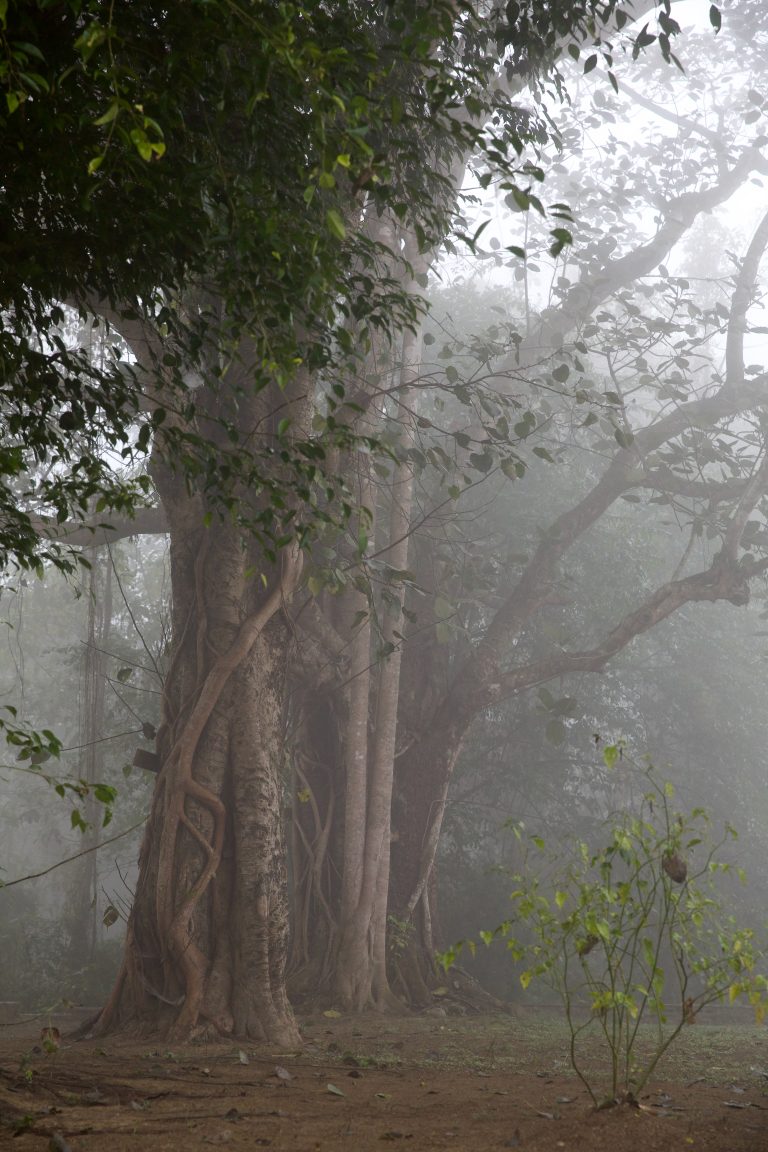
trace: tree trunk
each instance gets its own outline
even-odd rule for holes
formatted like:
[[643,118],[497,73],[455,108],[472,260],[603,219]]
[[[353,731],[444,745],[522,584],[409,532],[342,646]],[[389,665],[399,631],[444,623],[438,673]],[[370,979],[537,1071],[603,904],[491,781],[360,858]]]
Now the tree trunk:
[[264,565],[243,545],[234,526],[216,520],[206,529],[198,499],[189,499],[161,469],[158,483],[170,521],[173,631],[158,750],[161,766],[140,859],[140,873],[121,973],[96,1031],[131,1025],[179,1041],[205,1030],[291,1047],[297,1040],[297,1030],[285,992],[284,973],[288,936],[288,911],[281,806],[284,772],[284,689],[289,635],[282,609],[301,571],[298,551],[289,545],[274,569],[257,578]]
[[83,661],[79,735],[81,750],[79,774],[91,788],[84,801],[84,814],[87,826],[82,839],[82,848],[85,853],[78,865],[72,892],[69,920],[70,950],[73,970],[93,963],[97,939],[98,888],[97,849],[100,840],[99,807],[92,793],[93,786],[103,778],[104,759],[102,742],[105,725],[105,660],[112,620],[112,573],[111,558],[93,546],[89,551],[89,566],[85,589],[87,600],[87,633]]

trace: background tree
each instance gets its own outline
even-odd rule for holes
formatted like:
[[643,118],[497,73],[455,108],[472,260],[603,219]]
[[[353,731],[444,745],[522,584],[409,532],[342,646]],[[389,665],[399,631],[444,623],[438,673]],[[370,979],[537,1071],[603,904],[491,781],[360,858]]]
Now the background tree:
[[[407,483],[393,476],[398,528],[388,537],[385,498],[377,496],[379,521],[370,545],[374,595],[359,586],[345,615],[334,570],[321,597],[298,614],[297,624],[324,644],[326,678],[335,660],[342,691],[334,703],[332,685],[301,723],[296,818],[302,922],[317,932],[315,949],[299,928],[296,988],[326,986],[341,1006],[387,1003],[383,949],[386,879],[390,839],[393,853],[389,913],[416,944],[413,954],[398,957],[398,987],[415,1003],[428,998],[435,919],[433,869],[452,770],[471,723],[510,696],[572,673],[602,670],[630,641],[693,600],[748,602],[749,582],[764,571],[757,545],[763,492],[762,439],[758,421],[745,440],[744,420],[760,401],[762,370],[744,371],[742,350],[748,302],[752,299],[765,235],[759,225],[731,282],[720,284],[721,298],[698,303],[683,275],[672,275],[664,263],[703,213],[717,209],[766,166],[753,118],[760,74],[736,28],[730,49],[739,60],[748,93],[732,98],[732,117],[709,129],[696,62],[690,78],[678,77],[682,109],[672,126],[667,112],[672,74],[639,74],[650,113],[660,107],[657,130],[649,119],[647,148],[638,149],[612,130],[624,97],[600,90],[589,112],[577,105],[572,123],[564,119],[561,135],[575,150],[558,161],[568,196],[593,220],[594,243],[538,267],[529,257],[515,314],[455,346],[448,340],[417,374],[420,408],[411,403],[414,370],[405,353],[406,378],[388,385],[393,392],[408,387],[400,413],[412,436],[400,457],[404,473],[419,472],[428,484],[411,530],[414,548],[410,568],[404,559],[402,518],[409,519]],[[544,613],[572,595],[564,560],[620,498],[670,505],[697,537],[706,530],[723,547],[704,552],[697,572],[692,548],[661,582],[642,584],[618,606],[615,626],[576,627],[559,643],[537,626]],[[559,459],[567,445],[607,462],[579,480],[580,500],[557,507],[523,562],[516,548],[511,563],[466,555],[457,524],[481,512],[459,494],[483,479],[528,474],[532,461]],[[374,767],[401,646],[404,663],[399,692],[394,827],[390,834],[388,794],[380,794]],[[331,941],[344,935],[344,897],[335,889],[337,876],[353,875],[366,899],[379,902],[356,936],[378,976]],[[593,182],[581,175],[586,130],[602,133],[600,151],[614,156],[615,175]],[[362,810],[373,821],[362,866],[347,857],[349,834],[340,807],[359,836]],[[428,592],[428,608],[419,592],[413,595],[411,627],[401,613],[403,582],[413,580]],[[502,266],[506,251],[495,236],[481,255]],[[458,624],[462,633],[450,655],[436,640]],[[362,764],[368,775],[351,802],[350,782]],[[550,722],[563,725],[556,697],[550,694]],[[456,500],[459,520],[444,517],[445,503]],[[535,232],[526,226],[529,253],[536,255]],[[511,207],[524,207],[531,201],[511,193]],[[697,105],[696,115],[684,113],[686,99]],[[423,509],[437,506],[443,514],[424,517]],[[570,173],[579,172],[580,203]],[[620,216],[627,226],[606,231]]]

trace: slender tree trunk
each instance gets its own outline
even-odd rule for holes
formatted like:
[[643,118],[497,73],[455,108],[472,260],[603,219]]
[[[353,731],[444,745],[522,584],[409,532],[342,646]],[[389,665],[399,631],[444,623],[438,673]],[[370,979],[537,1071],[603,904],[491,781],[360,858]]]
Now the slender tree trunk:
[[[87,631],[83,658],[79,740],[81,750],[79,774],[91,787],[103,777],[104,758],[102,742],[105,724],[105,651],[108,645],[112,616],[112,570],[110,558],[101,549],[90,548],[86,585],[87,609]],[[93,962],[98,932],[98,878],[96,849],[99,843],[99,807],[90,791],[84,802],[84,814],[87,825],[82,841],[82,847],[87,853],[79,863],[72,899],[70,919],[71,948],[73,969]]]
[[[389,585],[381,612],[381,641],[385,650],[376,679],[366,675],[366,724],[368,720],[370,686],[375,685],[375,705],[370,740],[366,739],[363,773],[353,779],[347,770],[346,843],[355,846],[356,856],[344,862],[355,870],[348,876],[345,870],[345,885],[356,894],[356,904],[344,906],[336,978],[336,993],[339,1003],[347,1009],[359,1011],[369,1006],[386,1010],[397,1006],[389,985],[387,958],[387,932],[392,796],[396,746],[404,590],[402,583]],[[394,572],[406,570],[414,475],[404,456],[394,468],[389,493],[386,562]],[[418,365],[421,340],[415,332],[407,332],[403,341],[400,375],[399,416],[403,420],[411,402],[410,388]],[[361,799],[365,798],[365,809],[361,812]]]

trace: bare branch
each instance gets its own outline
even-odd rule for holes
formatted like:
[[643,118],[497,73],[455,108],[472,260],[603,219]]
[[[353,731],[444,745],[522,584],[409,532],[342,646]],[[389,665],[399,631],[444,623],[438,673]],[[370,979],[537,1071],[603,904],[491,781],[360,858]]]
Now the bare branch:
[[142,535],[165,535],[169,530],[164,509],[157,507],[147,507],[138,510],[134,516],[119,519],[112,518],[111,522],[96,520],[91,522],[63,523],[41,518],[32,521],[33,528],[39,535],[68,547],[97,547],[110,544],[128,537]]
[[41,871],[23,876],[7,882],[0,881],[0,890],[25,882],[46,876],[51,872],[65,865],[117,841],[135,831],[145,823],[147,817],[146,813],[142,820],[121,832],[113,836],[60,861]]
[[495,703],[515,693],[571,672],[598,672],[636,637],[656,626],[688,602],[725,600],[738,606],[748,604],[750,580],[768,569],[768,560],[749,564],[731,564],[725,553],[720,552],[708,570],[662,585],[642,606],[631,612],[593,649],[575,653],[558,653],[532,664],[509,670],[489,687],[488,703]]

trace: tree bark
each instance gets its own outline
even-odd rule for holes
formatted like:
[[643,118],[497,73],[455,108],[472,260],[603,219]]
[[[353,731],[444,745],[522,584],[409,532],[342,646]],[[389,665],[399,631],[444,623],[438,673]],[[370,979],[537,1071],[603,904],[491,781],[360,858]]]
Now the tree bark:
[[281,803],[284,775],[284,695],[288,630],[282,607],[294,589],[301,567],[298,551],[290,545],[262,583],[248,571],[264,567],[232,526],[216,519],[205,529],[199,500],[187,497],[164,467],[158,467],[156,479],[170,523],[173,635],[164,698],[164,715],[156,746],[162,763],[140,857],[140,873],[121,973],[96,1031],[129,1026],[183,1040],[204,1029],[278,1045],[295,1045],[298,1032],[283,988],[288,936],[288,913]]

